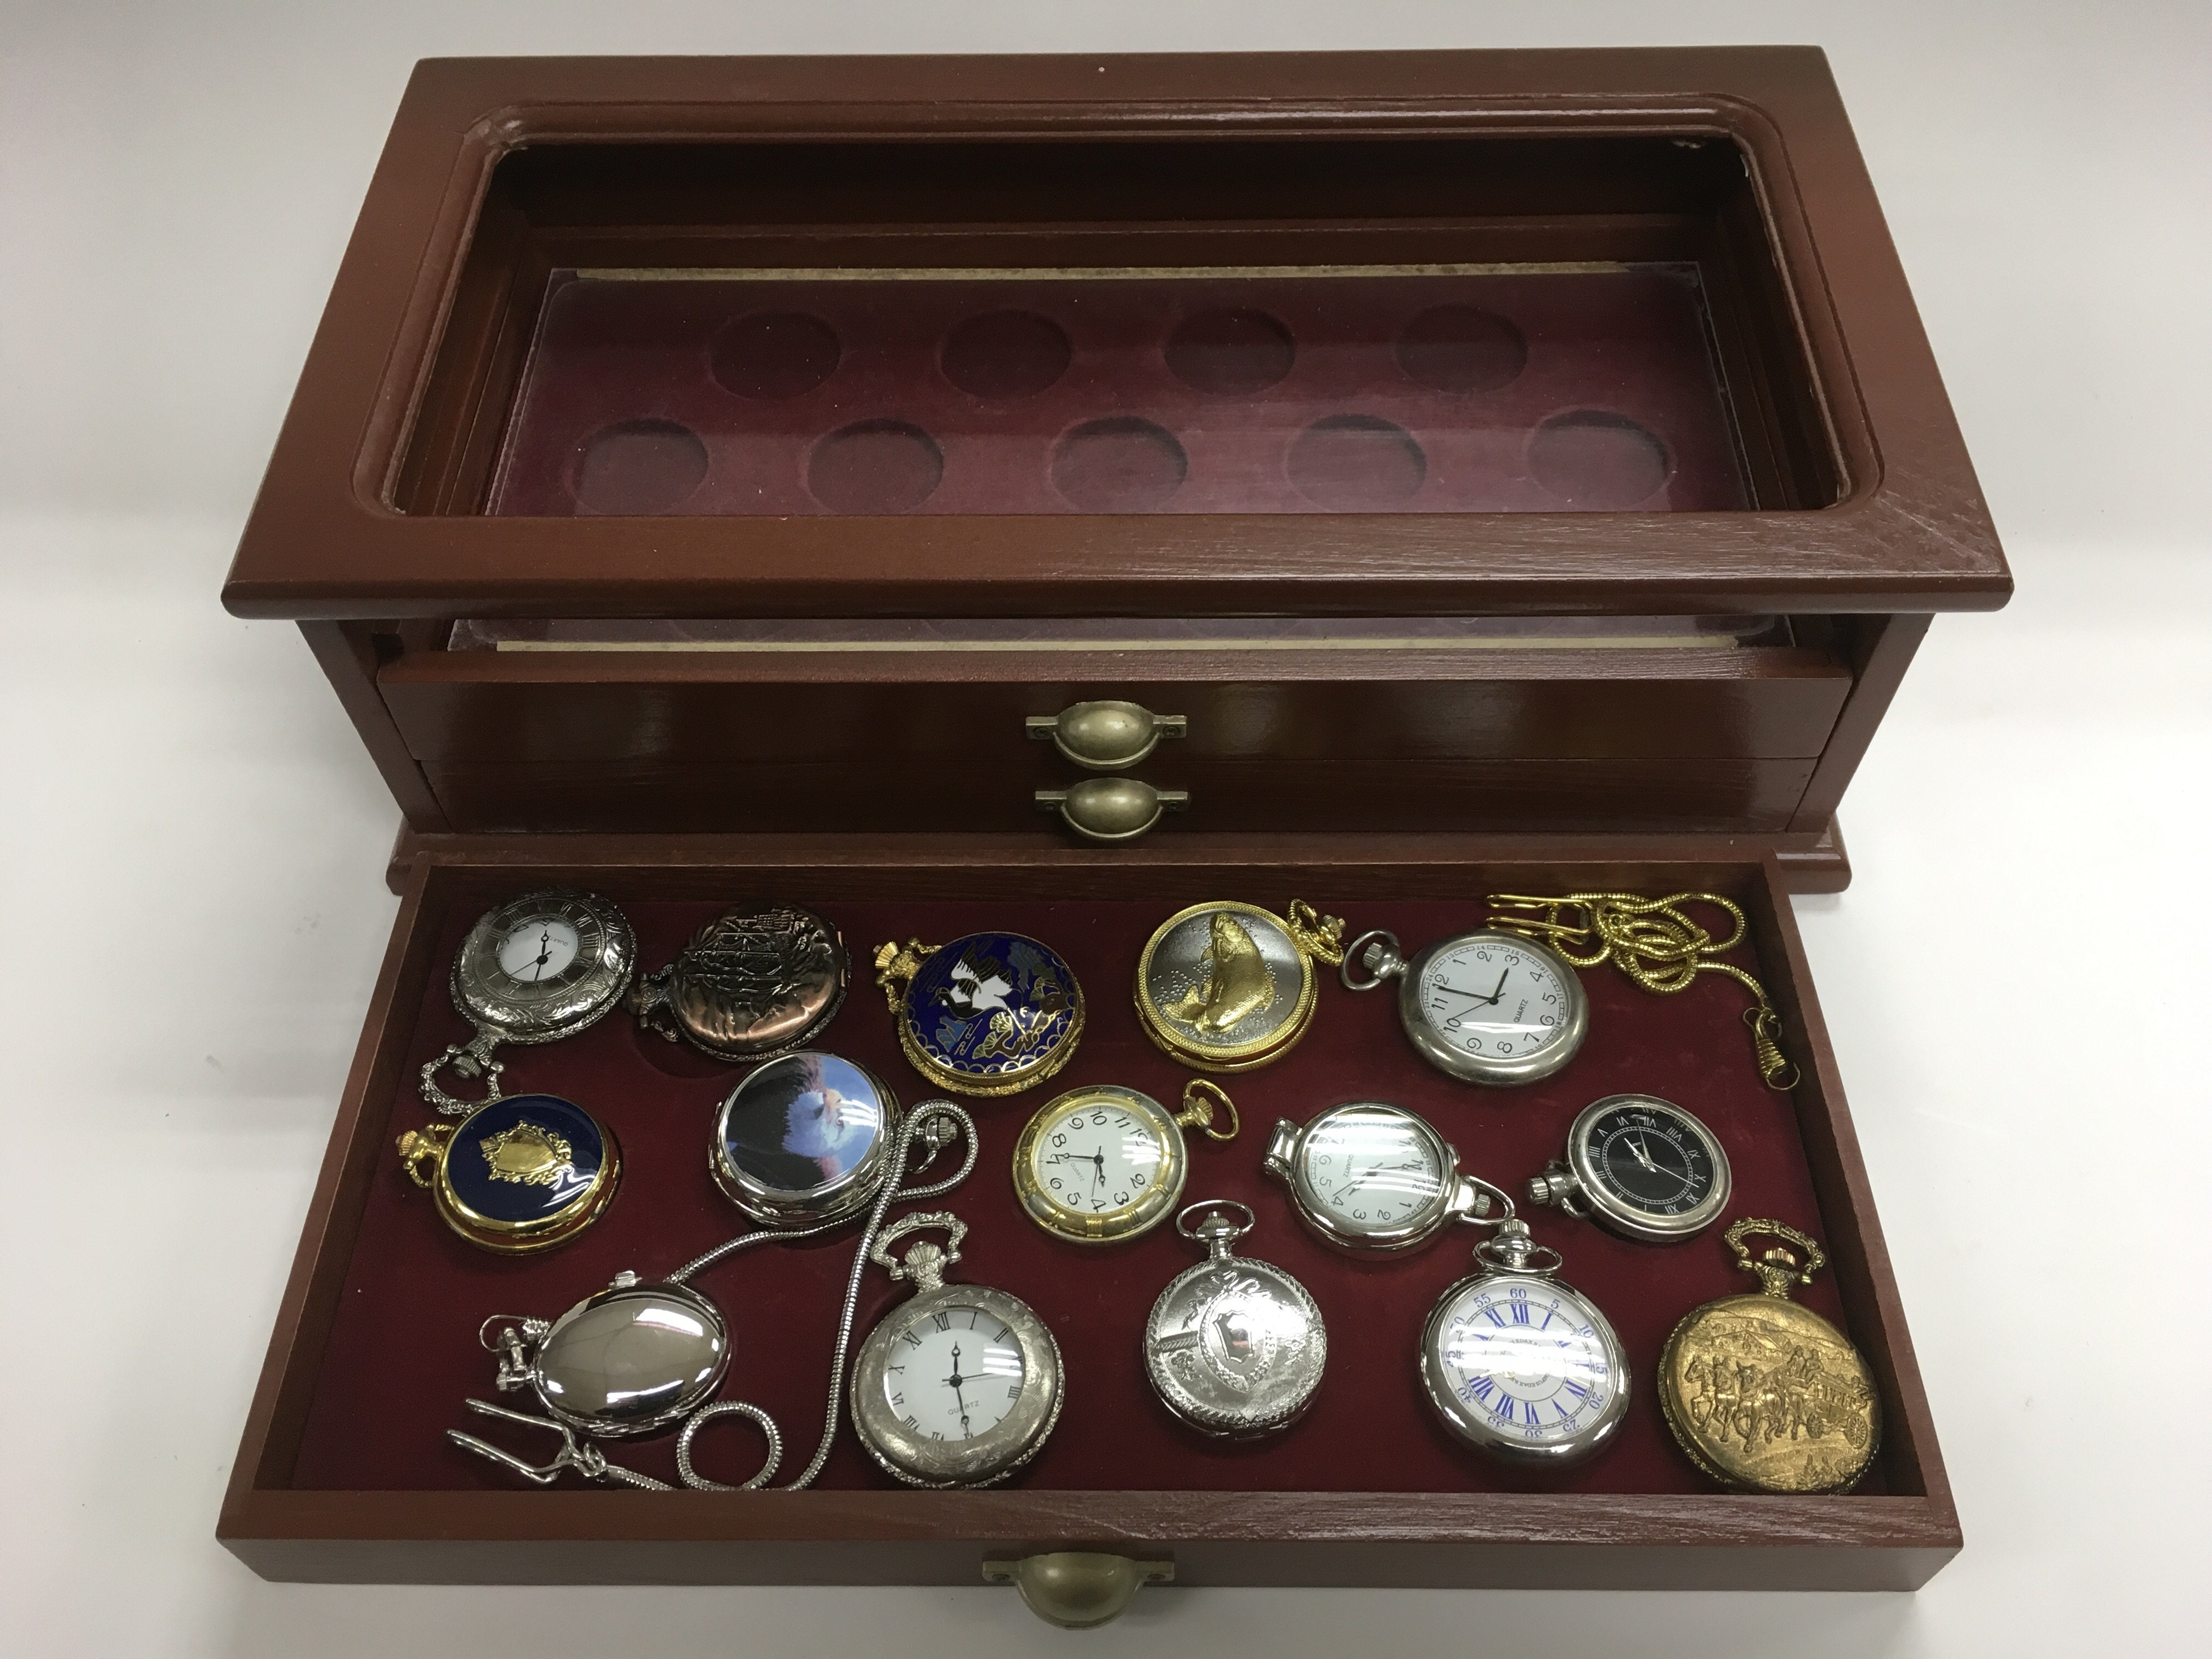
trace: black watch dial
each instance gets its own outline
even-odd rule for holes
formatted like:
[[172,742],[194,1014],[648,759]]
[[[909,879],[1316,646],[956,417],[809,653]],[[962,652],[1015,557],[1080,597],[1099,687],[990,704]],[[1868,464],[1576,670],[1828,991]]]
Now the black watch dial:
[[1590,1125],[1585,1136],[1590,1169],[1613,1196],[1627,1206],[1656,1216],[1678,1216],[1698,1206],[1712,1191],[1716,1175],[1713,1156],[1698,1128],[1680,1115],[1641,1104],[1622,1104],[1601,1114]]

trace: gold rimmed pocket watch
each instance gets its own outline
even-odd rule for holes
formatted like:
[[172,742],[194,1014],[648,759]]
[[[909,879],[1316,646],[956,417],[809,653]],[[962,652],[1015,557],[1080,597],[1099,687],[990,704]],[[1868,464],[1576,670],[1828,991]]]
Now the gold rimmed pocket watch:
[[1141,1025],[1154,1043],[1179,1061],[1201,1072],[1230,1073],[1256,1069],[1280,1058],[1299,1040],[1311,1022],[1317,1001],[1316,963],[1334,966],[1343,960],[1344,922],[1295,901],[1285,916],[1243,902],[1217,902],[1186,908],[1164,921],[1144,947],[1137,969],[1134,996]]
[[1086,1006],[1074,973],[1065,959],[1042,942],[1017,933],[990,932],[969,934],[941,946],[886,942],[874,954],[878,981],[886,996],[902,1052],[913,1068],[939,1088],[987,1098],[1018,1092],[1055,1074],[1073,1057],[1085,1025]]
[[1111,1243],[1141,1237],[1166,1218],[1181,1198],[1189,1171],[1184,1127],[1193,1127],[1216,1142],[1227,1142],[1238,1133],[1235,1103],[1220,1087],[1200,1079],[1186,1084],[1180,1113],[1136,1090],[1116,1085],[1096,1085],[1062,1093],[1039,1110],[1023,1131],[1013,1154],[1013,1180],[1025,1211],[1046,1232],[1076,1243]]

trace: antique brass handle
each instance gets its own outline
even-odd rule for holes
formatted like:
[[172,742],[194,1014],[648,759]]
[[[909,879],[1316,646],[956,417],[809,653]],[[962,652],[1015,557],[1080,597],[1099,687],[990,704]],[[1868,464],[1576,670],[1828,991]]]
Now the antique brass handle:
[[1127,842],[1140,837],[1156,823],[1164,811],[1184,809],[1190,800],[1187,791],[1157,789],[1138,779],[1092,777],[1065,789],[1036,791],[1035,802],[1039,810],[1057,810],[1066,824],[1083,838],[1099,843]]
[[1181,715],[1158,715],[1133,702],[1109,699],[1073,703],[1055,716],[1034,715],[1025,718],[1025,732],[1031,739],[1052,741],[1064,758],[1090,771],[1118,771],[1143,761],[1163,738],[1181,738],[1187,734],[1187,719]]
[[1056,1552],[1011,1560],[985,1560],[981,1571],[986,1582],[1014,1584],[1028,1608],[1048,1622],[1066,1628],[1086,1628],[1103,1625],[1121,1615],[1139,1589],[1147,1583],[1172,1582],[1175,1571],[1172,1561],[1137,1561],[1125,1556],[1091,1552]]

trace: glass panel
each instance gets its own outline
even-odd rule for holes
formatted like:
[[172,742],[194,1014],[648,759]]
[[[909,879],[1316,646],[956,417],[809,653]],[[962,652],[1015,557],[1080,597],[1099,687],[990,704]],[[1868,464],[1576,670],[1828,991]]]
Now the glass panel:
[[1744,467],[1713,353],[1698,269],[1690,263],[1197,270],[558,272],[550,288],[490,493],[491,513],[525,515],[1717,511],[1747,507]]
[[1793,637],[1788,618],[1776,616],[1668,616],[1664,617],[1285,618],[875,619],[466,619],[455,623],[447,642],[453,651],[654,651],[811,653],[843,651],[966,652],[1375,649],[1702,648],[1789,646]]

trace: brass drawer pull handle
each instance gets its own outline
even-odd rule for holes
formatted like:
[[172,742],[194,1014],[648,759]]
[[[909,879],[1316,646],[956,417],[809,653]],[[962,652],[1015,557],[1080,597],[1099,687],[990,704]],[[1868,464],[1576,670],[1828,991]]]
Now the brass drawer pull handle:
[[1040,811],[1057,810],[1065,823],[1081,837],[1095,842],[1114,843],[1134,841],[1152,828],[1164,811],[1182,810],[1189,804],[1188,793],[1179,790],[1158,790],[1138,779],[1102,777],[1085,780],[1066,789],[1038,790],[1034,799]]
[[1117,771],[1136,764],[1150,754],[1161,738],[1182,738],[1187,734],[1187,719],[1181,715],[1158,715],[1133,702],[1109,700],[1073,703],[1055,716],[1034,715],[1025,718],[1025,732],[1032,740],[1051,740],[1064,757],[1079,767],[1095,771]]
[[1088,1552],[1057,1552],[1010,1560],[985,1560],[981,1574],[986,1582],[1014,1584],[1028,1608],[1042,1619],[1060,1627],[1078,1629],[1102,1626],[1121,1615],[1138,1590],[1146,1583],[1171,1582],[1176,1575],[1173,1561],[1139,1561],[1120,1555]]

